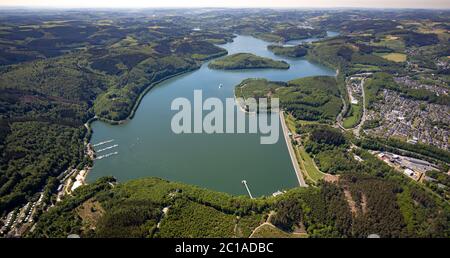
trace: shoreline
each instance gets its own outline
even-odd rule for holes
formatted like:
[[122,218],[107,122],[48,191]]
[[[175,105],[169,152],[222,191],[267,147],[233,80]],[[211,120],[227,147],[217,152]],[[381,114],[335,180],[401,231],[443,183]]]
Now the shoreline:
[[192,69],[188,69],[165,77],[157,81],[148,84],[145,88],[139,95],[133,104],[133,106],[126,118],[119,120],[113,120],[100,117],[99,118],[96,114],[85,123],[90,123],[97,120],[114,125],[124,124],[132,119],[144,96],[152,89],[159,84],[165,81],[184,74],[195,71],[199,69],[209,61],[213,59],[228,55],[228,50],[214,55],[212,55],[207,58],[198,61],[202,63],[196,67]]
[[[112,120],[100,117],[95,115],[84,124],[88,131],[86,135],[85,144],[90,144],[89,142],[93,132],[91,125],[93,122],[98,120],[112,125],[117,125],[124,124],[130,121],[134,116],[144,96],[152,89],[159,84],[165,81],[180,75],[198,70],[210,60],[224,56],[228,55],[228,51],[216,54],[202,60],[198,60],[202,63],[193,69],[190,69],[168,76],[150,84],[140,93],[127,117],[121,120]],[[279,112],[282,123],[283,132],[285,139],[290,155],[299,184],[300,187],[304,186],[308,186],[305,181],[302,174],[296,157],[295,152],[291,152],[292,150],[292,145],[289,139],[287,126],[283,114],[284,114],[282,110]],[[315,60],[307,55],[304,58],[309,61],[326,67],[335,69],[335,77],[338,77],[340,73],[339,69]],[[233,89],[233,93],[236,105],[238,105],[241,111],[247,114],[257,114],[257,112],[250,112],[245,109],[241,102],[237,99],[235,89]],[[84,175],[84,182],[86,182],[86,179],[91,169],[88,169]],[[92,149],[94,154],[95,157],[95,150]],[[86,152],[86,156],[89,157],[89,156]],[[94,160],[92,157],[91,159],[93,162]],[[285,127],[287,131],[284,130]]]
[[249,114],[257,114],[257,112],[253,111],[255,112],[251,112],[246,110],[245,109],[241,103],[236,96],[234,91],[233,89],[234,99],[236,104],[243,113],[251,115]]
[[197,68],[184,71],[165,77],[157,81],[150,84],[140,93],[138,97],[134,103],[132,108],[126,118],[119,120],[113,120],[96,116],[96,115],[90,119],[88,120],[89,124],[89,128],[90,127],[90,123],[95,121],[97,120],[113,125],[119,125],[124,124],[128,122],[133,119],[134,115],[140,104],[145,95],[152,89],[159,84],[174,77],[198,70],[201,66],[197,67]]
[[[207,58],[200,60],[201,64],[197,67],[193,69],[189,69],[181,72],[170,75],[147,85],[145,89],[140,93],[127,117],[121,120],[112,120],[100,117],[96,115],[90,118],[84,123],[84,127],[86,128],[87,132],[84,138],[84,144],[86,149],[90,144],[90,140],[93,133],[92,129],[91,124],[96,121],[101,121],[113,125],[119,125],[124,124],[132,120],[142,100],[148,92],[159,84],[172,78],[198,70],[210,60],[224,56],[228,55],[228,51],[224,51],[215,55],[212,55]],[[91,146],[90,149],[92,152],[92,157],[89,152],[85,152],[85,157],[90,158],[91,161],[94,162],[95,150]],[[84,184],[87,184],[86,179],[92,167],[89,167],[84,175],[83,180]]]
[[[84,156],[88,158],[93,163],[95,159],[95,151],[90,142],[93,132],[91,124],[98,120],[113,125],[119,125],[124,124],[132,120],[144,96],[152,89],[159,84],[174,77],[198,70],[209,61],[220,57],[228,55],[228,50],[208,57],[198,61],[202,63],[193,69],[189,69],[163,78],[146,86],[144,90],[142,91],[134,102],[130,112],[126,118],[121,120],[112,120],[100,117],[95,115],[87,120],[84,125],[87,131],[84,137],[84,141],[85,151]],[[85,165],[82,170],[78,171],[75,178],[80,178],[82,185],[87,184],[86,180],[92,168],[90,165]],[[306,55],[304,58],[309,61],[321,65],[336,69],[335,77],[339,77],[340,70],[332,65],[319,62],[309,55]],[[284,127],[287,126],[283,115],[283,111],[280,110],[280,119],[282,119],[282,127],[288,150],[292,148],[289,138],[286,131],[284,131]],[[233,88],[233,93],[236,104],[238,105],[241,111],[247,114],[257,114],[257,112],[249,112],[243,107],[236,97],[235,90]],[[301,171],[300,176],[296,170],[297,178],[301,187],[303,182],[306,187]],[[295,171],[298,166],[298,163],[293,163]],[[296,162],[297,160],[295,154],[294,156],[290,155],[292,161],[293,157]],[[86,171],[79,177],[79,176],[83,170]]]
[[159,84],[164,82],[165,81],[184,74],[198,70],[209,61],[213,59],[228,55],[228,51],[226,51],[213,55],[212,55],[207,58],[200,60],[201,64],[199,66],[192,69],[188,69],[160,79],[160,80],[153,82],[146,86],[146,88],[141,92],[133,105],[133,106],[129,114],[125,119],[119,120],[113,120],[101,118],[97,119],[100,120],[104,122],[107,122],[113,125],[118,124],[123,124],[131,120],[134,116],[136,111],[145,95],[152,89]]
[[[89,154],[89,151],[85,151],[84,156],[94,162],[95,158],[95,149],[91,146],[90,142],[93,132],[93,128],[92,130],[91,124],[96,121],[101,121],[108,124],[113,125],[119,125],[124,124],[132,120],[134,116],[136,111],[145,95],[152,89],[159,84],[165,81],[180,75],[197,70],[201,67],[200,65],[197,69],[188,70],[178,73],[172,75],[164,78],[148,85],[144,91],[140,94],[128,116],[124,119],[115,121],[116,120],[111,120],[99,117],[95,115],[87,121],[84,125],[87,131],[87,132],[84,138],[84,144],[85,148],[89,148],[92,152],[92,155]],[[90,167],[85,169],[87,173],[84,173],[82,186],[87,184],[86,180],[88,175],[92,168]]]
[[299,187],[309,187],[306,183],[300,168],[299,165],[297,158],[295,154],[295,150],[293,148],[291,141],[290,142],[289,130],[286,123],[284,116],[284,111],[280,110],[279,114],[282,127],[283,133],[286,143],[291,160],[292,163],[299,183]]

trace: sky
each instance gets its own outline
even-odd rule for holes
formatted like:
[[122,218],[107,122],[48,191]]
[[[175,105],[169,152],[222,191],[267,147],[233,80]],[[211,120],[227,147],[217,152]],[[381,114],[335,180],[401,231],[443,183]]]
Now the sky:
[[287,8],[292,7],[306,7],[323,8],[346,7],[381,8],[422,8],[445,9],[450,9],[450,0],[0,0],[0,6],[26,6],[49,7],[76,7],[91,8],[95,7],[110,8],[162,7],[283,7]]

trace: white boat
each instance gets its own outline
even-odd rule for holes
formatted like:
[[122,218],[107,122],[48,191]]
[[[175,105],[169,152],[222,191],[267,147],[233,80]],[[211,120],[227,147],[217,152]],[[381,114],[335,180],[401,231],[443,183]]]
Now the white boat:
[[222,82],[219,86],[219,88],[222,88],[223,86]]

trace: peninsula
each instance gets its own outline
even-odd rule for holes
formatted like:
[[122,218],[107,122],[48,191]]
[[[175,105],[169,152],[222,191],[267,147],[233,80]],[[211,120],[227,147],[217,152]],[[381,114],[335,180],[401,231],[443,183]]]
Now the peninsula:
[[302,57],[306,55],[307,53],[307,47],[302,45],[290,46],[270,45],[267,48],[276,55],[281,56],[292,57],[296,58],[297,57]]
[[264,68],[281,69],[289,69],[290,65],[284,61],[278,61],[268,58],[258,56],[253,54],[247,53],[239,53],[230,55],[220,59],[212,61],[208,66],[209,68],[214,69],[232,70],[243,69],[260,69]]

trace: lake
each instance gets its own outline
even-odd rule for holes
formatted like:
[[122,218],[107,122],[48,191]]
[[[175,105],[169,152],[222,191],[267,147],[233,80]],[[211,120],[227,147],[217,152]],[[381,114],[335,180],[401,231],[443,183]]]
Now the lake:
[[[123,125],[112,125],[99,121],[92,122],[93,134],[91,140],[93,144],[113,140],[107,143],[95,146],[97,156],[118,153],[95,161],[87,179],[89,183],[102,176],[114,176],[120,181],[146,177],[156,177],[196,185],[210,189],[237,195],[246,195],[247,193],[241,181],[246,180],[253,196],[270,195],[274,192],[298,186],[298,181],[290,159],[287,147],[282,134],[281,125],[279,139],[276,144],[264,145],[260,144],[260,134],[174,134],[171,129],[171,120],[176,111],[171,111],[171,103],[175,98],[182,97],[193,100],[193,90],[202,89],[203,98],[216,97],[223,100],[234,97],[233,88],[243,80],[249,78],[264,78],[277,81],[286,81],[297,78],[318,75],[335,75],[335,71],[301,58],[295,59],[278,57],[266,49],[270,43],[248,36],[237,36],[232,43],[222,45],[230,54],[245,52],[288,62],[291,67],[287,70],[277,70],[273,69],[228,71],[212,70],[207,67],[208,63],[203,64],[200,69],[165,81],[152,89],[144,96],[132,120]],[[235,112],[241,112],[238,108]]]

